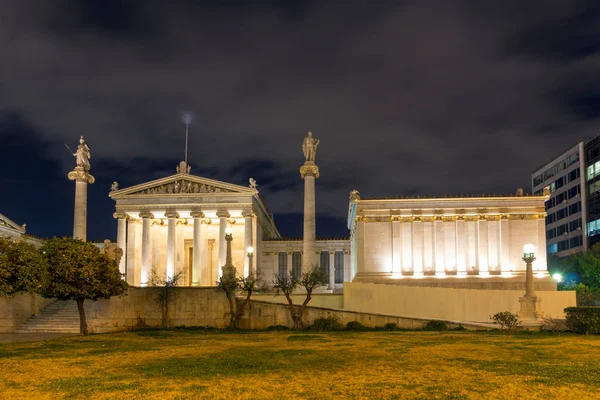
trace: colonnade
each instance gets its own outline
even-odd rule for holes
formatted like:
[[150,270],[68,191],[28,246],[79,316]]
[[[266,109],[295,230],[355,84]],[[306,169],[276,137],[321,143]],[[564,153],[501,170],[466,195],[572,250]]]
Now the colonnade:
[[[353,264],[356,272],[383,272],[406,275],[434,275],[438,276],[457,275],[499,275],[514,268],[521,269],[520,263],[515,263],[513,259],[520,257],[522,244],[512,243],[509,220],[536,220],[532,226],[541,233],[544,221],[543,215],[533,214],[526,215],[496,214],[497,215],[413,216],[357,216],[351,240],[351,247],[354,251]],[[543,243],[543,239],[536,236],[534,243]],[[387,223],[375,225],[370,229],[370,223]],[[515,252],[514,245],[521,246]],[[518,231],[512,236],[521,236]]]
[[[171,280],[175,275],[176,264],[183,262],[177,259],[178,252],[176,246],[183,248],[185,240],[183,226],[191,224],[193,229],[191,245],[192,251],[190,285],[199,286],[203,280],[203,273],[206,273],[207,247],[207,230],[212,221],[202,210],[187,211],[184,218],[178,210],[165,210],[163,218],[156,218],[152,212],[144,210],[139,212],[118,212],[113,215],[118,220],[117,245],[124,251],[119,266],[120,272],[127,275],[127,281],[134,285],[139,282],[139,286],[146,286],[150,283],[152,266],[157,263],[153,258],[151,238],[152,234],[152,225],[167,225],[166,256],[165,268],[167,280]],[[228,227],[236,222],[228,210],[217,210],[215,220],[219,225],[216,239],[218,247],[218,269],[225,264],[226,254],[226,247],[225,234]],[[247,277],[249,271],[248,248],[253,246],[253,224],[254,214],[248,210],[241,213],[244,220],[244,263],[242,271],[237,271]],[[136,237],[138,233],[130,225],[141,222],[141,242],[138,250]],[[139,259],[136,254],[128,253],[142,251]],[[139,277],[130,275],[139,273]],[[137,266],[138,258],[140,264]]]

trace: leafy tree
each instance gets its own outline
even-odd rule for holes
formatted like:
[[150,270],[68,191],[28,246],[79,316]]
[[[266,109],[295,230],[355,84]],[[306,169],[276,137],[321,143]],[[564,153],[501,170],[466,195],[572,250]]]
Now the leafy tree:
[[[258,291],[258,280],[255,275],[251,274],[246,277],[236,276],[232,273],[227,273],[220,277],[217,283],[217,287],[226,293],[230,309],[230,328],[237,328],[240,319],[253,293]],[[245,297],[240,304],[238,303],[235,296],[238,291],[245,295]]]
[[8,239],[0,238],[0,296],[11,296],[19,292],[35,292],[40,290],[46,275],[46,268],[45,261],[38,249],[34,246],[23,241],[12,241]]
[[[325,284],[327,279],[324,270],[317,266],[310,271],[303,274],[299,280],[291,271],[285,275],[276,274],[273,282],[274,288],[279,289],[283,292],[288,302],[288,308],[294,324],[294,329],[303,328],[303,324],[302,320],[306,305],[308,304],[312,297],[312,293],[316,288]],[[291,295],[299,286],[305,289],[306,296],[303,302],[300,306],[294,305]]]
[[581,282],[591,289],[595,290],[600,289],[600,244],[596,244],[585,253],[580,253],[572,256],[576,263],[581,278]]
[[40,292],[46,297],[55,298],[62,300],[76,300],[80,318],[80,334],[88,334],[87,322],[83,305],[85,300],[92,300],[105,299],[123,294],[127,289],[127,284],[122,279],[116,262],[100,252],[98,248],[92,244],[68,237],[60,238],[55,237],[47,241],[42,247],[42,253],[48,268],[48,277]]

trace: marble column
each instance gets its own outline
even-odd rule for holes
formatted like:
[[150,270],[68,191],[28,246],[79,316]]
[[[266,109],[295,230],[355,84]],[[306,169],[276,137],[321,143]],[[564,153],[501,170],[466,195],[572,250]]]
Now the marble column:
[[[412,221],[410,226],[411,242],[412,263],[413,271],[414,275],[422,275],[424,271],[424,224],[418,220],[412,217]],[[417,242],[416,238],[415,225],[419,222],[421,233],[420,242],[422,246],[421,253],[421,258],[420,263],[416,263],[416,246]]]
[[245,278],[251,273],[250,268],[250,259],[248,256],[248,248],[253,246],[252,236],[253,232],[253,228],[252,223],[254,214],[250,211],[243,211],[242,215],[245,221],[244,230],[244,271],[243,271]]
[[474,252],[475,258],[475,273],[479,275],[480,265],[480,224],[479,217],[475,217],[475,236],[474,240],[475,246]]
[[126,261],[127,257],[126,240],[127,235],[126,233],[127,227],[127,223],[128,215],[125,213],[114,213],[113,217],[117,219],[118,223],[117,238],[117,245],[123,252],[122,256],[119,263],[119,270],[122,275],[126,274]]
[[201,256],[202,252],[201,250],[203,238],[202,231],[202,225],[204,214],[200,211],[193,211],[190,215],[193,219],[193,248],[192,273],[191,286],[199,286],[201,281]]
[[303,238],[302,272],[305,273],[311,270],[313,266],[315,255],[316,229],[315,216],[315,181],[319,176],[319,168],[315,165],[314,161],[306,161],[300,169],[301,176],[304,181],[304,215]]
[[73,236],[75,238],[86,242],[87,222],[87,185],[95,183],[95,179],[89,172],[89,170],[78,166],[72,171],[68,173],[68,178],[75,181],[76,185],[75,194],[74,213]]
[[402,273],[402,233],[401,226],[400,217],[394,217],[391,223],[392,225],[392,272],[398,274]]
[[140,286],[147,286],[149,282],[150,278],[151,248],[150,237],[151,221],[154,217],[153,213],[147,212],[143,212],[138,215],[142,220],[142,259],[140,275]]
[[175,244],[176,226],[177,218],[179,218],[179,214],[174,211],[169,211],[165,213],[165,217],[168,219],[167,236],[167,250],[166,273],[166,279],[170,280],[174,277],[175,261]]
[[335,290],[335,251],[330,251],[329,254],[329,287],[327,287],[331,290]]
[[220,276],[222,270],[221,267],[225,265],[226,261],[227,243],[225,239],[227,224],[227,220],[230,216],[229,212],[221,210],[216,213],[216,214],[219,219],[219,233],[218,242],[219,248],[218,258],[219,266],[218,264],[219,276]]
[[502,258],[503,257],[502,252],[502,222],[502,218],[503,217],[499,216],[497,222],[497,269],[500,274],[502,270],[503,261]]
[[343,281],[346,282],[350,282],[352,281],[351,276],[351,267],[350,258],[351,256],[350,251],[346,250],[344,252],[344,277]]

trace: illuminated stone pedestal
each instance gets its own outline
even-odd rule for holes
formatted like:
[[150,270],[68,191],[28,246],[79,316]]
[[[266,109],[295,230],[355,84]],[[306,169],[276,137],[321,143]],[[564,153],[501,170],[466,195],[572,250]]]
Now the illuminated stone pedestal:
[[534,321],[538,320],[542,318],[541,305],[541,298],[534,296],[529,296],[525,295],[525,296],[519,298],[520,308],[519,315],[519,319],[526,321]]

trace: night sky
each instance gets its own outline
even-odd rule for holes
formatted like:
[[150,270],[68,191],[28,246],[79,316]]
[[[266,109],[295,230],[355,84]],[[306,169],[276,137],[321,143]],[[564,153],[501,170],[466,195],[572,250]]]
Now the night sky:
[[65,176],[76,163],[63,144],[75,149],[81,134],[92,149],[91,172],[98,180],[89,187],[88,240],[115,239],[114,203],[107,196],[113,179],[123,188],[173,174],[183,156],[185,139],[181,113],[190,110],[197,115],[190,131],[189,161],[193,174],[246,186],[253,177],[283,236],[302,236],[303,186],[298,170],[304,160],[300,144],[309,129],[321,141],[316,154],[322,177],[317,180],[317,236],[349,235],[345,225],[349,190],[358,189],[363,197],[490,193],[514,193],[519,186],[531,191],[530,172],[577,142],[600,134],[600,4],[592,1],[392,1],[388,2],[256,1],[136,1],[0,0],[0,212],[39,236],[72,235],[74,183]]

